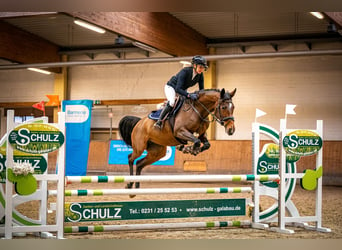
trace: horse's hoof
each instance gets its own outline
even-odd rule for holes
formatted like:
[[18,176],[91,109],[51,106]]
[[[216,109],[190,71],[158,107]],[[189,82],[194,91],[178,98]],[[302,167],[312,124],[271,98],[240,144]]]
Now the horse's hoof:
[[183,144],[179,146],[176,146],[176,149],[180,151],[183,151],[185,146]]
[[193,148],[192,152],[190,153],[195,156],[200,153],[200,148]]

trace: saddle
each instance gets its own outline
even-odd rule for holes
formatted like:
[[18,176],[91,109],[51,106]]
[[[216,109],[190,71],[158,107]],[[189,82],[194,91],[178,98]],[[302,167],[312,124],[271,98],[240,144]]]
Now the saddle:
[[[165,120],[169,119],[176,116],[177,113],[183,104],[185,100],[185,98],[181,96],[178,96],[176,99],[175,104],[173,108],[165,118]],[[148,116],[148,118],[156,121],[157,120],[158,120],[161,113],[163,109],[162,107],[161,109],[155,110],[151,112]]]
[[[174,130],[174,126],[175,120],[176,115],[182,106],[186,98],[182,96],[178,96],[176,99],[175,104],[173,108],[165,118],[164,121],[168,120],[171,127],[172,131]],[[161,109],[155,110],[151,112],[148,116],[148,118],[157,121],[163,109],[162,107]],[[187,144],[187,141],[183,140],[179,138],[175,137],[181,144]]]

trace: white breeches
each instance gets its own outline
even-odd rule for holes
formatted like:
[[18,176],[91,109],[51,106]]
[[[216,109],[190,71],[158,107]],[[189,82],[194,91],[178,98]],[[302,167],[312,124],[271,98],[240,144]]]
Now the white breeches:
[[175,92],[174,88],[168,85],[165,85],[164,90],[164,92],[170,106],[173,107],[175,103],[176,92]]

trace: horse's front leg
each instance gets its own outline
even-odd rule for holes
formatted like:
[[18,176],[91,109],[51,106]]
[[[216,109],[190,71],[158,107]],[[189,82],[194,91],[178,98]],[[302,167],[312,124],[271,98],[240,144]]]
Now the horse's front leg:
[[188,146],[183,149],[184,154],[185,153],[189,153],[196,156],[199,153],[209,149],[211,145],[210,144],[207,138],[205,133],[201,135],[197,138],[202,142],[202,146],[199,149],[194,147]]
[[[196,155],[200,152],[201,140],[193,135],[190,131],[183,129],[178,131],[175,134],[175,136],[184,140],[193,142],[192,148],[191,150],[191,154]],[[187,147],[186,145],[183,150],[183,152]]]
[[177,149],[183,153],[186,154],[191,153],[192,155],[192,145],[183,144],[181,145],[176,147],[176,149]]
[[211,145],[210,144],[206,136],[206,133],[205,133],[201,135],[200,134],[199,138],[203,144],[204,145],[200,148],[200,152],[202,152],[209,149]]

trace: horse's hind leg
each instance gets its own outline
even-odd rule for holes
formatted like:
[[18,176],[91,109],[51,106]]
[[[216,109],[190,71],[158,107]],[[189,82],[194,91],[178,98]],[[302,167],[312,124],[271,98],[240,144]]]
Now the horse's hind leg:
[[[143,152],[144,151],[144,147],[142,147],[139,149],[138,149],[135,147],[133,147],[133,152],[128,156],[128,160],[129,166],[130,175],[133,176],[134,172],[133,170],[134,162]],[[131,183],[128,183],[126,187],[128,188],[132,188],[133,184],[133,182],[129,182]]]
[[[133,149],[133,153],[129,155],[128,160],[129,164],[130,176],[133,176],[134,172],[133,174],[133,169],[134,161],[143,153],[141,152],[140,154],[134,153],[137,151]],[[133,183],[135,182],[129,182],[131,183],[127,183],[126,188],[131,189],[133,187]],[[134,198],[136,196],[131,194],[132,195],[129,195],[130,198]]]
[[[133,162],[130,160],[132,156],[132,153],[128,155],[129,169],[130,176],[134,175],[133,174],[133,167],[134,159]],[[132,188],[133,184],[133,182],[130,182],[129,184],[128,182],[126,188],[130,188],[128,189]]]
[[[136,176],[141,175],[142,169],[146,166],[151,164],[159,160],[160,159],[165,156],[166,152],[166,146],[162,146],[154,143],[149,142],[147,149],[147,156],[139,160],[136,164]],[[135,185],[136,189],[140,187],[140,183],[136,181]]]

